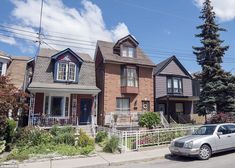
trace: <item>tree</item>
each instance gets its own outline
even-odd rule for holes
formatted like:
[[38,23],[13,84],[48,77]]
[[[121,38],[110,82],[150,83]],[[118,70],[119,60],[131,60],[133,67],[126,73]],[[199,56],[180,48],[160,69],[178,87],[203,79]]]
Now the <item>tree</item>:
[[200,75],[201,85],[202,90],[200,94],[200,99],[197,106],[197,112],[201,115],[207,116],[205,115],[214,111],[221,112],[235,111],[235,101],[234,103],[235,93],[234,95],[235,87],[234,76],[230,72],[226,72],[222,69],[221,65],[224,54],[228,50],[229,46],[222,46],[223,41],[220,40],[220,36],[219,32],[227,30],[219,27],[219,25],[215,23],[215,12],[213,12],[213,8],[210,0],[205,0],[201,13],[202,14],[199,18],[203,20],[203,24],[196,27],[202,31],[195,37],[199,37],[202,45],[201,47],[193,47],[195,56],[196,54],[198,64],[201,65],[202,71]]
[[28,96],[26,93],[16,88],[11,82],[9,76],[0,76],[0,122],[1,126],[0,131],[0,139],[3,139],[5,133],[7,120],[9,111],[11,110],[12,112],[12,117],[15,118],[17,117],[18,109],[20,109],[23,111],[27,109],[27,105],[25,102],[25,101]]

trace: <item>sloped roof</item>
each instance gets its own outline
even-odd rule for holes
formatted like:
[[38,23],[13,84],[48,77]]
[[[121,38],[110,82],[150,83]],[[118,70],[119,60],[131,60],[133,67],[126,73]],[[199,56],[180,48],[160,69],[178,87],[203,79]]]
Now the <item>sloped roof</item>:
[[24,82],[26,69],[27,61],[31,59],[33,57],[25,56],[12,56],[11,58],[11,62],[7,70],[7,74],[10,75],[11,82],[17,87],[17,88],[22,89]]
[[103,41],[97,41],[97,46],[100,50],[102,55],[105,62],[123,63],[137,64],[139,65],[154,66],[156,65],[151,61],[147,55],[145,55],[143,51],[138,47],[136,49],[137,58],[123,57],[119,56],[121,55],[116,54],[113,52],[113,48],[115,44],[115,43]]
[[1,58],[5,58],[10,60],[11,58],[11,56],[5,52],[1,50],[0,51],[0,56]]
[[158,64],[156,66],[154,69],[154,75],[156,75],[160,74],[160,73],[171,61],[175,61],[175,62],[184,73],[191,78],[193,77],[191,75],[180,62],[177,58],[176,56],[171,56],[173,57],[170,57],[166,59]]
[[78,83],[56,83],[54,82],[53,71],[54,71],[53,64],[51,60],[52,56],[59,52],[59,51],[47,49],[41,49],[38,56],[35,61],[35,65],[33,77],[31,84],[29,85],[29,89],[35,88],[56,89],[86,89],[96,90],[97,93],[100,90],[96,87],[95,74],[95,65],[91,58],[88,54],[78,53],[78,54],[84,61],[81,66],[79,73],[79,78]]

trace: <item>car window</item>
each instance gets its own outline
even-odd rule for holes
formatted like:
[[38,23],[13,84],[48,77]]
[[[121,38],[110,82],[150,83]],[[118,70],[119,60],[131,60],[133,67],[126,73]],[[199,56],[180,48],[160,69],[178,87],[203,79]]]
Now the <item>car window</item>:
[[222,134],[228,134],[229,132],[229,130],[227,126],[225,125],[223,125],[219,127],[218,132],[222,132]]
[[230,133],[235,133],[235,125],[227,125],[227,127]]
[[198,131],[197,129],[193,134],[194,135],[212,135],[213,134],[216,127],[217,126],[203,126],[199,128],[198,127]]

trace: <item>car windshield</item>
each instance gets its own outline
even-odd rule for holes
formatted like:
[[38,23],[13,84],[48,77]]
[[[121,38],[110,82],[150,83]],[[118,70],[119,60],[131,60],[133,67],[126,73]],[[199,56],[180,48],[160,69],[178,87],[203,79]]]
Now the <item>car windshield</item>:
[[201,127],[192,134],[194,135],[212,135],[214,133],[216,126],[203,126]]

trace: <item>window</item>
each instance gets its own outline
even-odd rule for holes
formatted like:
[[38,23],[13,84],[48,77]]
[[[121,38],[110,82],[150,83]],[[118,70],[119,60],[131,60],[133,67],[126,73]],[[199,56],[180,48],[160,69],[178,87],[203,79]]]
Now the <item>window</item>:
[[134,58],[135,53],[135,49],[132,47],[122,47],[122,56],[125,57],[129,57]]
[[223,125],[219,127],[218,132],[222,132],[222,134],[229,134],[229,128],[228,130],[227,126]]
[[45,116],[46,115],[52,117],[68,117],[69,115],[69,97],[57,96],[45,96],[44,109]]
[[228,128],[230,133],[235,133],[235,125],[227,125],[227,129]]
[[0,75],[2,75],[3,67],[3,63],[1,61],[0,63]]
[[116,111],[125,112],[131,111],[130,110],[130,102],[129,98],[116,98]]
[[57,80],[64,81],[75,81],[76,79],[76,65],[74,63],[70,62],[66,63],[68,62],[59,62],[57,66]]
[[183,91],[182,86],[182,79],[180,78],[168,78],[167,81],[167,92],[171,94],[173,93],[174,94],[182,94]]
[[184,107],[183,103],[176,103],[175,105],[175,109],[177,113],[181,113],[184,112]]
[[122,68],[121,82],[121,86],[127,86],[134,87],[138,87],[138,80],[137,71],[135,67],[130,67],[126,68]]

